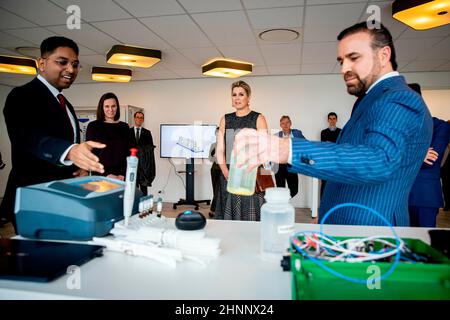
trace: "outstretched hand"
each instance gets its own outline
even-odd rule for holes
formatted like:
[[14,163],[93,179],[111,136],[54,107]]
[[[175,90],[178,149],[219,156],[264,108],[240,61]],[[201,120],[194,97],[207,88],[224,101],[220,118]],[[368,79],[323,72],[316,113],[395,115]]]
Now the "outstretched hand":
[[237,166],[240,167],[246,164],[249,165],[248,170],[250,171],[256,167],[269,161],[277,163],[287,163],[289,154],[290,143],[288,138],[281,138],[277,136],[271,135],[265,130],[243,129],[236,135],[233,149],[236,155],[239,151],[240,156],[238,157]]
[[103,174],[104,170],[103,165],[99,162],[99,158],[91,152],[93,148],[103,148],[107,146],[104,144],[92,141],[88,141],[80,144],[77,144],[71,148],[66,158],[66,159],[71,161],[77,166],[81,169],[89,171],[95,171]]

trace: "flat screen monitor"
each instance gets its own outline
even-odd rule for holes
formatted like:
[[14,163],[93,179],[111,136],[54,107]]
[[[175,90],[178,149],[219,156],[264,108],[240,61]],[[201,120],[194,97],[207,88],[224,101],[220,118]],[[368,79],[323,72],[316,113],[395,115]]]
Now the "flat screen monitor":
[[187,158],[208,159],[211,145],[216,142],[216,125],[205,125],[175,124],[160,124],[160,154],[161,158]]

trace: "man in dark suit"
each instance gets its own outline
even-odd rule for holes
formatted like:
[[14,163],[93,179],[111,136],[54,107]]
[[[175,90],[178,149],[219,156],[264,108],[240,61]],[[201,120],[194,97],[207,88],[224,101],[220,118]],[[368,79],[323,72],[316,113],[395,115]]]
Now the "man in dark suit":
[[1,216],[5,217],[15,225],[14,206],[16,189],[23,186],[83,175],[87,174],[87,170],[103,172],[103,166],[95,155],[91,152],[92,148],[104,148],[104,144],[90,141],[80,144],[80,131],[73,107],[61,93],[63,89],[69,88],[74,81],[80,68],[80,63],[78,59],[78,46],[72,40],[62,37],[51,37],[41,42],[41,56],[38,61],[39,75],[30,82],[20,87],[14,88],[8,95],[3,112],[11,144],[12,167],[9,177],[4,197],[0,209]]
[[[298,174],[290,172],[288,170],[287,164],[278,164],[278,170],[276,170],[275,177],[277,187],[285,188],[286,182],[290,191],[291,199],[298,193]],[[290,117],[284,114],[280,119],[280,126],[282,130],[278,132],[278,136],[282,138],[285,137],[305,138],[300,130],[295,129],[291,129],[292,123]]]
[[[154,148],[152,135],[150,131],[142,127],[144,120],[144,114],[138,110],[134,115],[134,119],[135,125],[130,128],[130,136],[131,146],[139,149],[144,152],[149,153],[153,156],[153,150]],[[138,175],[137,181],[140,189],[143,193],[145,197],[148,193],[147,187],[151,185],[155,175],[154,162],[154,156],[152,161],[146,161],[141,157],[145,154],[140,153],[140,157]],[[142,168],[145,163],[146,168]],[[148,182],[143,183],[144,179]]]
[[409,198],[409,204],[410,226],[415,227],[425,227],[432,228],[436,227],[436,218],[439,212],[439,208],[444,206],[442,194],[442,188],[440,178],[441,164],[445,150],[450,141],[450,123],[437,118],[433,117],[433,136],[431,144],[426,157],[413,185]]
[[323,142],[327,141],[332,142],[336,142],[340,132],[341,132],[341,128],[339,128],[336,126],[338,118],[336,113],[334,112],[330,112],[327,117],[327,122],[328,120],[329,127],[321,131],[321,141]]
[[[340,204],[351,203],[364,206],[347,206],[341,208],[328,217],[325,223],[330,224],[359,225],[386,225],[386,221],[393,226],[409,226],[408,201],[409,193],[431,142],[432,132],[432,119],[428,109],[421,96],[408,87],[404,77],[395,71],[397,67],[395,51],[391,34],[381,23],[376,29],[366,22],[361,22],[342,31],[338,37],[338,60],[348,93],[358,97],[354,105],[352,115],[342,130],[337,143],[309,141],[304,139],[281,139],[257,130],[245,129],[237,134],[234,145],[235,149],[249,148],[246,159],[239,162],[238,166],[251,159],[249,169],[256,165],[271,161],[291,164],[290,171],[328,180],[320,206],[319,218],[323,221],[325,214]],[[373,214],[367,208],[373,209],[384,217],[385,221]]]
[[[321,131],[321,140],[322,142],[326,142],[326,141],[335,143],[336,142],[340,132],[341,132],[341,129],[336,126],[338,117],[336,113],[334,112],[330,112],[329,114],[328,112],[327,122],[328,120],[329,127]],[[321,184],[320,195],[322,196],[326,183],[326,180],[321,180]]]

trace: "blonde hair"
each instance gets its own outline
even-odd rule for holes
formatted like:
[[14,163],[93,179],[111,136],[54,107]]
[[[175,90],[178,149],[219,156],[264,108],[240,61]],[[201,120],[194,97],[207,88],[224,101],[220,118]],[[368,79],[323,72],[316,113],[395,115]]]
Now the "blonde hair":
[[244,89],[247,95],[247,96],[251,96],[251,90],[250,86],[244,81],[240,80],[232,83],[231,87],[231,91],[233,91],[234,88],[239,87]]

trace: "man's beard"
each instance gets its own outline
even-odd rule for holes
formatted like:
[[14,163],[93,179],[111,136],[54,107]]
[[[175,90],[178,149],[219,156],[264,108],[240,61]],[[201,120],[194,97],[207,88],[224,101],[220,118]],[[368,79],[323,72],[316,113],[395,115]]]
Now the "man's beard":
[[347,92],[352,95],[359,97],[365,94],[366,89],[367,91],[366,84],[366,80],[361,80],[359,76],[357,74],[353,73],[349,70],[344,76],[344,80],[345,80],[349,77],[356,77],[356,84],[348,85],[347,86]]

